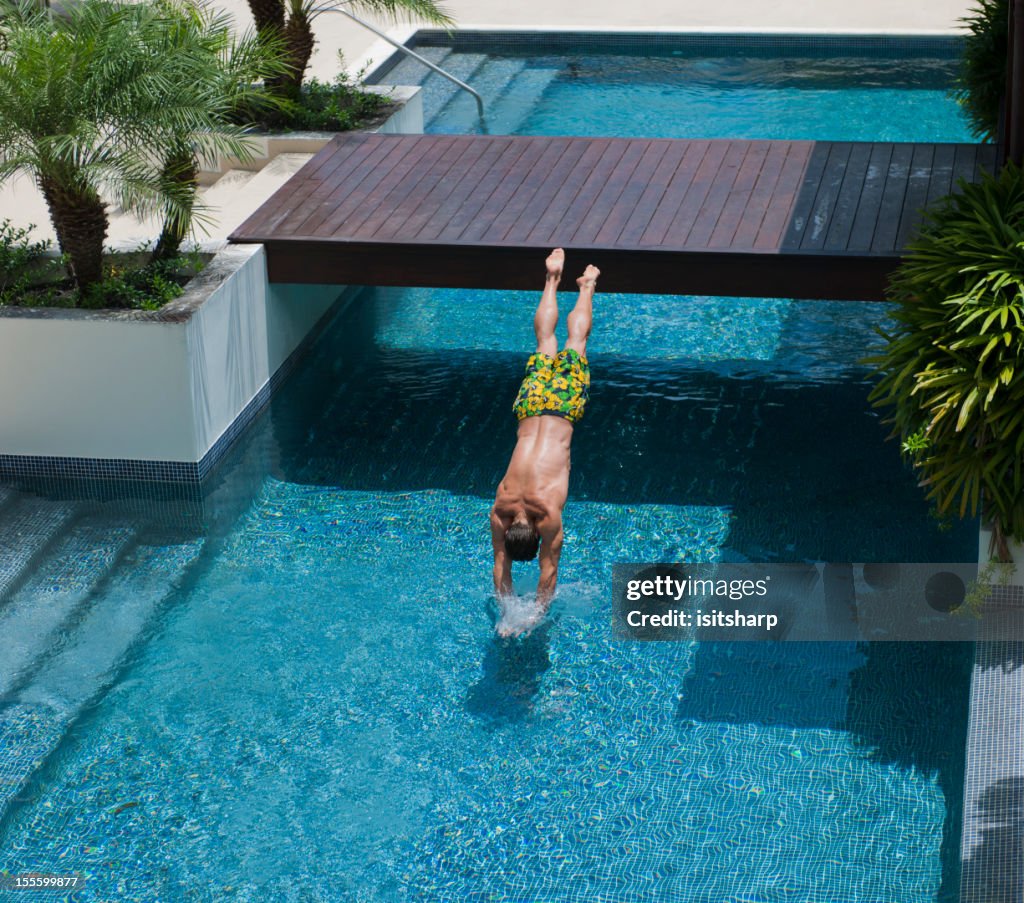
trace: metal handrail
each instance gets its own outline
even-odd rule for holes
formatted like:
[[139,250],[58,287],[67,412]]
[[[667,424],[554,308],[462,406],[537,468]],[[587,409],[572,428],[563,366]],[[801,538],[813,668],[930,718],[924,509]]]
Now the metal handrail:
[[480,119],[484,121],[484,104],[481,95],[467,84],[456,77],[401,43],[396,41],[380,30],[348,10],[342,8],[338,5],[312,8],[314,13],[333,12],[344,15],[361,25],[392,45],[405,54],[417,60],[432,70],[472,95],[476,102]]

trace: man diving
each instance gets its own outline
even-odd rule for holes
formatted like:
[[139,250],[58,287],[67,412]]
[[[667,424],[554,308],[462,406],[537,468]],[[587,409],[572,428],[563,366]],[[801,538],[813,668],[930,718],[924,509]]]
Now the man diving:
[[576,281],[580,291],[573,311],[567,316],[568,337],[563,349],[559,352],[554,332],[558,320],[557,291],[564,264],[564,251],[558,248],[547,257],[544,289],[534,319],[537,347],[526,363],[526,374],[512,409],[519,421],[517,442],[506,472],[499,485],[490,515],[494,559],[493,582],[500,602],[512,595],[511,562],[531,560],[539,555],[540,573],[534,610],[525,618],[514,621],[503,615],[496,628],[500,636],[512,636],[531,631],[546,615],[555,591],[563,534],[561,513],[567,499],[570,464],[570,446],[575,425],[581,419],[589,393],[590,375],[585,346],[592,326],[592,301],[600,271],[590,264]]

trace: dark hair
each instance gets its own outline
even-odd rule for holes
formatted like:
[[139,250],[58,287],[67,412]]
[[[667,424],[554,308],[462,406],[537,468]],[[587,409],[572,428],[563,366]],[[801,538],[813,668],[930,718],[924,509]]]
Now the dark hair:
[[517,522],[510,525],[505,534],[505,549],[512,561],[529,561],[537,556],[540,542],[540,536],[532,525],[528,523]]

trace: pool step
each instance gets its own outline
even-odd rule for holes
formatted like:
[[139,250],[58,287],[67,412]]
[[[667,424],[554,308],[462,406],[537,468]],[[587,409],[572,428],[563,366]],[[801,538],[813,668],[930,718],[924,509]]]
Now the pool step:
[[505,89],[487,109],[487,126],[490,134],[516,134],[536,107],[544,93],[559,74],[559,69],[539,68],[523,68],[508,84]]
[[18,494],[15,490],[4,487],[0,487],[0,515],[2,515],[4,508],[16,498]]
[[[434,120],[438,118],[441,111],[456,94],[464,94],[475,105],[470,96],[448,80],[430,71],[428,76],[421,82],[423,97],[425,132],[437,131],[431,127]],[[488,58],[484,54],[454,53],[445,59],[442,65],[446,71],[477,90],[476,83],[476,75]],[[441,131],[448,133],[450,129],[444,127]]]
[[[432,71],[421,62],[403,54],[402,59],[385,75],[379,80],[379,84],[392,85],[422,85]],[[414,47],[415,52],[436,65],[444,68],[444,62],[452,53],[450,48],[439,46]]]
[[[420,85],[424,116],[424,124],[427,125],[456,89],[449,81],[439,76],[419,61],[409,57],[405,58],[381,80],[383,84],[396,85]],[[449,71],[449,60],[453,57],[453,53],[449,48],[428,46],[414,48],[417,53],[437,65]]]
[[4,601],[30,573],[38,558],[74,516],[75,508],[74,503],[49,501],[15,492],[16,498],[8,501],[0,517],[0,607]]
[[[525,61],[518,59],[487,59],[474,75],[470,85],[485,99],[485,119],[489,131],[493,102],[489,99],[499,97],[525,67]],[[443,122],[443,131],[447,133],[482,133],[476,100],[465,91],[459,90],[452,93],[448,101],[438,112],[434,119],[439,122]]]
[[64,648],[42,666],[25,687],[11,695],[0,709],[0,818],[0,830],[16,804],[27,801],[24,789],[57,747],[84,706],[97,700],[113,681],[133,645],[143,636],[162,604],[172,594],[202,550],[202,539],[181,544],[168,546],[138,546],[123,558],[115,576],[76,627]]
[[198,196],[200,203],[212,209],[214,212],[246,188],[246,184],[256,176],[256,172],[250,170],[230,169],[217,179],[217,181],[199,191]]
[[217,191],[219,185],[234,171],[230,171],[202,195],[202,202],[210,207],[209,213],[213,222],[208,225],[206,239],[224,239],[245,220],[313,157],[312,153],[280,153],[257,173],[248,173],[248,179],[237,173]]
[[68,622],[113,569],[134,535],[132,527],[116,526],[98,519],[86,519],[76,524],[56,542],[52,550],[0,612],[0,701],[12,692],[33,665],[38,665],[68,629]]

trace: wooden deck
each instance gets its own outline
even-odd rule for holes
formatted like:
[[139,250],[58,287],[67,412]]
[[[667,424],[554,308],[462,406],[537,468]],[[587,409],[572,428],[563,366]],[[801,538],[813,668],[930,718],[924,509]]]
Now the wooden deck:
[[378,135],[361,133],[338,136],[232,234],[230,241],[265,243],[271,282],[536,289],[543,255],[554,245],[566,248],[570,276],[590,261],[602,268],[602,291],[881,300],[888,277],[920,223],[922,206],[994,166],[994,146],[966,144],[835,143],[802,141],[686,140],[518,136]]

